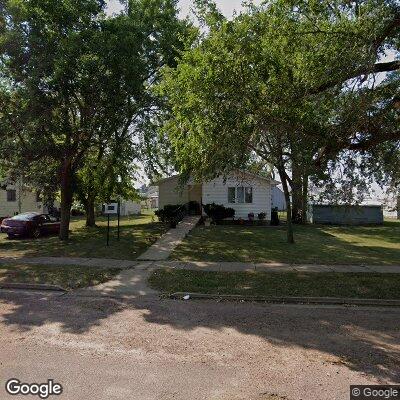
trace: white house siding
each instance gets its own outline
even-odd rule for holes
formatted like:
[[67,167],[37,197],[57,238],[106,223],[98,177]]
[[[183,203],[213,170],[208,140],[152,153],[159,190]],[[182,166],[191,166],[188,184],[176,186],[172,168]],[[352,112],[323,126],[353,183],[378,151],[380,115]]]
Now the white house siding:
[[283,192],[279,187],[273,186],[271,190],[272,202],[272,207],[274,208],[278,208],[278,211],[282,211],[286,210],[286,203],[285,196]]
[[138,203],[131,201],[122,201],[121,204],[121,215],[123,216],[136,215],[140,215],[141,213],[141,205]]
[[[224,181],[222,177],[217,178],[207,183],[203,183],[202,198],[203,205],[211,203],[221,204],[225,206],[235,209],[235,218],[239,218],[248,219],[248,214],[253,212],[257,220],[257,213],[265,212],[267,221],[271,219],[271,185],[268,180],[260,179],[249,175],[243,176],[233,176]],[[228,187],[253,187],[253,203],[228,203]]]
[[34,211],[39,212],[43,212],[43,204],[40,202],[36,202],[36,193],[26,190],[19,190],[17,186],[9,185],[6,189],[16,190],[16,201],[7,201],[7,190],[0,190],[0,218],[12,216],[20,213]]
[[189,201],[188,188],[186,187],[182,189],[178,188],[178,183],[179,177],[175,176],[168,179],[159,182],[159,207],[162,208],[166,205],[170,204],[174,205],[179,204],[184,204]]

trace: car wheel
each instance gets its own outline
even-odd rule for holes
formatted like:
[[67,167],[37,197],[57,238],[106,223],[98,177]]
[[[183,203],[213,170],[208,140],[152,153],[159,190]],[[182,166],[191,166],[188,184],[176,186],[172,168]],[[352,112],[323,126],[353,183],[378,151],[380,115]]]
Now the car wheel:
[[40,237],[41,233],[40,228],[38,227],[34,229],[32,233],[32,237],[36,239]]
[[8,235],[8,239],[11,239],[9,240],[14,239],[15,236],[12,234],[8,234],[7,237]]

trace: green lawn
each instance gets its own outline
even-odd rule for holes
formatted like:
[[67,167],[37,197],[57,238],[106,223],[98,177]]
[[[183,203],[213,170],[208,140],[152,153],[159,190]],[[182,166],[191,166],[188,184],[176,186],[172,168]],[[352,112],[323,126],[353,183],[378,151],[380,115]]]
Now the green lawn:
[[29,239],[17,239],[9,240],[5,234],[0,234],[0,257],[14,257],[55,256],[78,257],[104,258],[125,259],[134,259],[143,252],[161,236],[167,229],[166,225],[155,221],[154,217],[148,213],[144,215],[128,217],[121,219],[121,234],[119,243],[117,240],[117,223],[115,219],[111,222],[112,229],[110,239],[110,246],[106,248],[106,235],[107,223],[105,218],[101,218],[97,220],[98,227],[94,228],[86,228],[84,218],[75,219],[71,224],[71,233],[69,242],[62,242],[55,236],[38,238],[38,240]]
[[165,293],[184,292],[215,294],[232,294],[273,297],[282,296],[303,297],[331,297],[354,298],[387,299],[400,299],[400,274],[344,273],[302,273],[288,272],[283,273],[251,272],[213,272],[169,269],[157,269],[149,278],[150,286]]
[[345,264],[400,265],[400,221],[386,221],[383,226],[357,227],[322,226],[295,226],[295,238],[296,242],[293,246],[286,243],[286,228],[225,226],[199,227],[192,231],[181,245],[172,253],[171,259],[177,260],[263,262]]
[[71,266],[59,266],[35,265],[19,264],[17,265],[0,265],[0,283],[18,283],[41,284],[48,284],[57,285],[67,289],[73,289],[96,285],[110,280],[122,270],[115,268],[107,268]]

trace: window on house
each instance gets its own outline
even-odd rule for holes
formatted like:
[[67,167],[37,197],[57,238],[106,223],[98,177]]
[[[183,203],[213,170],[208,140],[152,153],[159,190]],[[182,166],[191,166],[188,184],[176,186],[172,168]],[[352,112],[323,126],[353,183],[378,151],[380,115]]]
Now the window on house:
[[237,197],[236,196],[237,203],[240,203],[238,204],[244,203],[244,187],[237,187],[236,191]]
[[251,187],[229,187],[228,190],[228,203],[236,203],[240,204],[247,203],[252,203],[253,201],[253,188]]
[[236,197],[236,192],[235,187],[229,187],[228,190],[228,203],[235,203]]
[[251,187],[246,187],[245,190],[245,203],[253,203],[253,188]]
[[7,190],[7,201],[10,202],[15,202],[16,200],[16,190]]

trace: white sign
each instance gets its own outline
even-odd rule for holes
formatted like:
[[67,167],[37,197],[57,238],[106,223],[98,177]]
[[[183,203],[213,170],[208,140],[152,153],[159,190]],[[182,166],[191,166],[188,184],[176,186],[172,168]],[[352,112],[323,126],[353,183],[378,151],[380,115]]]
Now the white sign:
[[111,203],[109,204],[104,204],[104,214],[118,214],[118,203]]

